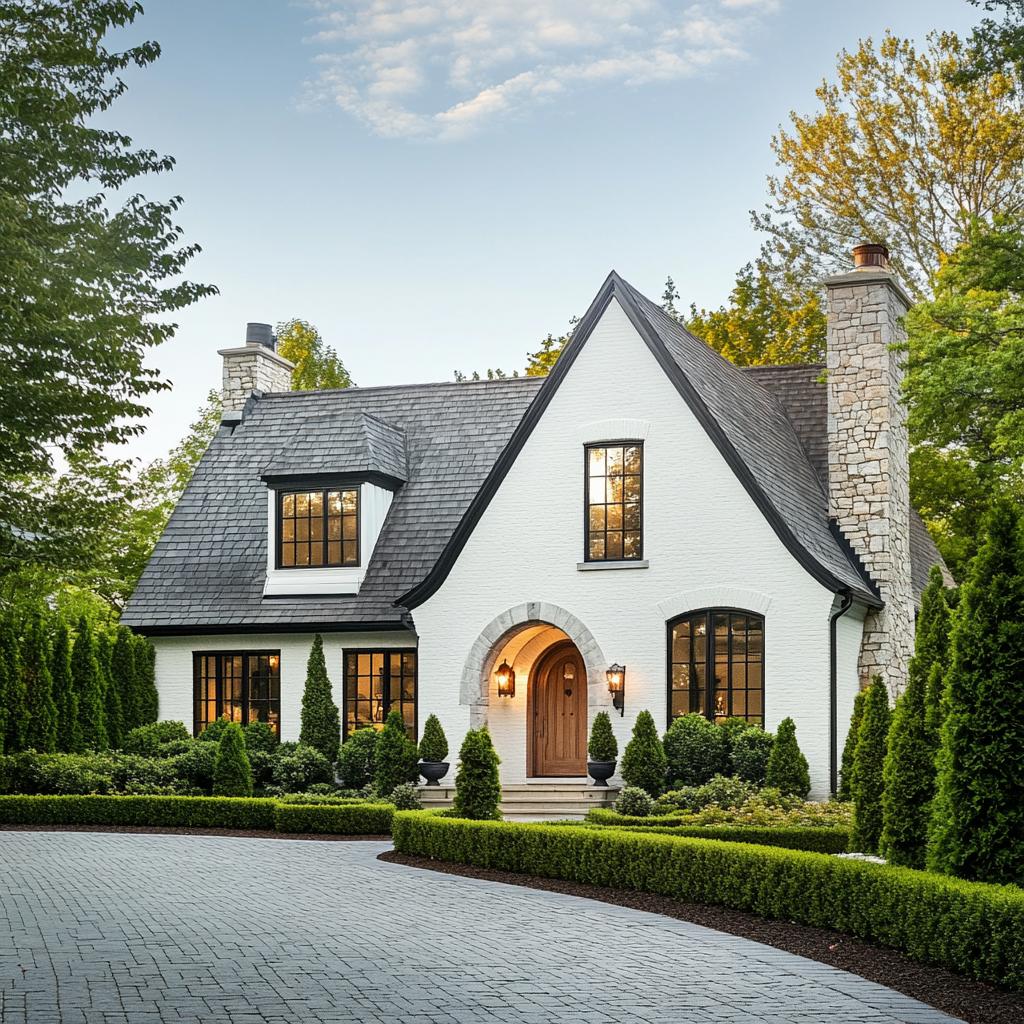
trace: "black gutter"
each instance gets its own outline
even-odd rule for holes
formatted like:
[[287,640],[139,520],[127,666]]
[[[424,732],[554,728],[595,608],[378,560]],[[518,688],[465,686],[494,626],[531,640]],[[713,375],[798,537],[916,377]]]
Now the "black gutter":
[[194,626],[182,625],[134,625],[129,622],[125,623],[134,633],[145,636],[154,637],[273,633],[336,633],[402,631],[416,632],[409,616],[403,616],[407,621],[361,622],[357,621],[335,621],[284,623],[271,622],[260,623],[203,625]]
[[853,603],[853,595],[847,591],[842,597],[840,607],[830,615],[829,625],[830,633],[830,689],[829,698],[830,718],[829,725],[830,747],[830,793],[834,797],[838,790],[838,732],[837,707],[837,620],[848,612]]

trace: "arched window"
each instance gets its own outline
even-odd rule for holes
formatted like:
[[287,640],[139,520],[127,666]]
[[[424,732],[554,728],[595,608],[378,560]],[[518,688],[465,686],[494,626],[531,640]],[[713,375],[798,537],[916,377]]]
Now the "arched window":
[[764,617],[740,610],[714,608],[688,613],[668,623],[669,665],[668,697],[669,721],[688,713],[699,713],[717,722],[735,716],[763,726],[764,719]]

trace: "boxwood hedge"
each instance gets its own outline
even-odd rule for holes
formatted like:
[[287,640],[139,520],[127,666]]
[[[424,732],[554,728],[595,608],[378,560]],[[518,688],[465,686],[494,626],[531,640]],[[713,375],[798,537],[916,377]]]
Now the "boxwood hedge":
[[909,869],[891,867],[815,853],[619,829],[575,828],[503,822],[468,821],[400,811],[393,819],[394,848],[401,853],[609,887],[649,892],[691,902],[715,904],[842,932],[897,949],[918,960],[944,965],[969,976],[1024,990],[1024,891],[1016,887],[969,882]]
[[278,803],[275,808],[275,826],[277,831],[287,833],[342,834],[349,835],[390,835],[394,808],[391,804],[305,805]]
[[[849,830],[841,828],[726,825],[625,826],[625,830],[750,844],[831,854],[847,852],[849,848]],[[602,829],[609,826],[594,826]]]

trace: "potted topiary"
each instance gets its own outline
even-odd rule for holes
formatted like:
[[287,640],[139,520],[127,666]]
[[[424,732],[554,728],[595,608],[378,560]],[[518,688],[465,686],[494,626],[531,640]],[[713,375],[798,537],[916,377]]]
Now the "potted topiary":
[[614,774],[618,749],[617,742],[613,733],[610,718],[607,712],[601,711],[596,715],[593,723],[588,746],[588,774],[593,778],[595,787],[607,787],[607,780]]
[[431,714],[426,721],[419,747],[420,764],[419,772],[427,781],[427,786],[439,786],[439,780],[445,776],[449,769],[449,763],[445,761],[448,751],[448,745],[444,732],[436,715]]

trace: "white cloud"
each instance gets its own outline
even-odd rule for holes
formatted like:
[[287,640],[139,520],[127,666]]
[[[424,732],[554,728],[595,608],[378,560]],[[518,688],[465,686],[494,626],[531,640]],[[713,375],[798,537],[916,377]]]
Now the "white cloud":
[[307,0],[313,8],[311,43],[316,46],[318,74],[306,84],[309,102],[335,104],[382,136],[448,140],[464,137],[501,118],[517,115],[571,90],[603,82],[632,87],[694,76],[717,64],[746,58],[744,43],[762,16],[778,10],[779,0],[710,0],[682,5],[676,0]]

